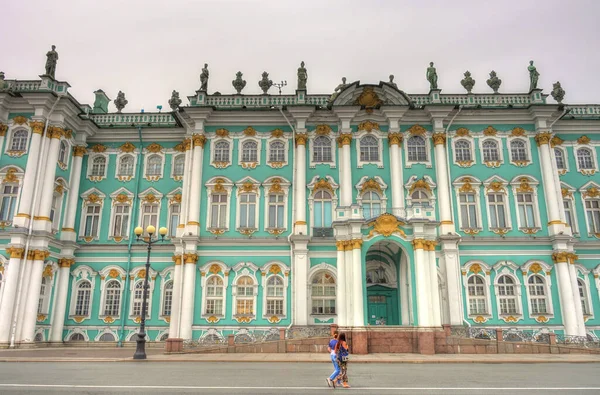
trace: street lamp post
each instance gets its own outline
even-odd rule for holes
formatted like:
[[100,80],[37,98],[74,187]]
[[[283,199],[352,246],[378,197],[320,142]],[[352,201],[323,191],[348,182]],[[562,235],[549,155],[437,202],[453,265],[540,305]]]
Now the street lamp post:
[[132,359],[146,359],[145,345],[146,341],[145,325],[147,306],[147,299],[149,284],[150,258],[151,250],[152,245],[160,241],[164,241],[164,238],[168,231],[166,227],[160,227],[159,232],[160,237],[153,240],[152,237],[156,232],[156,228],[150,224],[146,229],[148,236],[149,236],[147,240],[142,239],[141,236],[144,231],[142,227],[136,227],[134,231],[137,241],[141,241],[147,244],[147,259],[145,267],[145,275],[143,289],[140,328],[138,334],[136,350]]

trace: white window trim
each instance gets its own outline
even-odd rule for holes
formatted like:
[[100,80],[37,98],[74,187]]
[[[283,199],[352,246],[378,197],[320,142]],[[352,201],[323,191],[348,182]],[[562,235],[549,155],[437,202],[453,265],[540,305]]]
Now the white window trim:
[[[136,173],[137,169],[137,164],[138,160],[137,160],[139,153],[137,149],[132,152],[119,152],[116,157],[116,161],[115,178],[119,180],[124,182],[129,181],[135,178]],[[123,157],[127,157],[125,156],[129,156],[133,157],[133,168],[131,176],[123,175],[119,175],[121,161]]]
[[[435,191],[436,186],[437,186],[429,176],[423,176],[423,178],[429,187],[431,191],[424,191],[429,195],[429,199],[430,209],[435,209],[437,199]],[[410,209],[413,205],[412,200],[412,195],[411,190],[413,185],[420,179],[417,175],[413,175],[408,181],[405,186],[407,192],[406,199],[406,207]],[[418,190],[423,188],[416,188],[412,191],[413,193]]]
[[[4,153],[8,156],[13,157],[20,157],[28,153],[32,138],[33,132],[31,128],[25,124],[21,125],[13,124],[13,126],[9,128],[8,132],[6,134],[7,137],[6,140]],[[28,133],[26,145],[24,151],[12,151],[11,149],[13,141],[13,137],[16,132],[24,129]]]
[[178,152],[171,155],[171,172],[170,177],[176,181],[180,181],[183,179],[184,175],[176,175],[174,174],[175,170],[175,163],[177,158],[179,157],[183,157],[183,161],[184,173],[185,175],[185,163],[186,165],[185,156],[186,156],[185,152]]
[[[141,316],[133,315],[135,285],[139,282],[144,282],[144,277],[139,277],[140,271],[145,270],[145,266],[139,266],[132,270],[130,274],[129,289],[130,295],[129,318],[134,320]],[[146,314],[146,319],[150,319],[152,315],[152,305],[154,288],[156,280],[157,272],[151,268],[149,273],[149,277],[148,300]]]
[[[507,187],[508,183],[506,180],[494,176],[484,181],[485,192],[484,194],[485,196],[486,212],[488,228],[492,232],[503,235],[512,229],[511,215],[510,202],[510,198]],[[491,193],[498,194],[502,193],[504,196],[504,211],[506,223],[506,228],[492,228],[491,224],[489,194]],[[492,190],[490,185],[494,182],[500,182],[502,185],[502,189],[497,191]]]
[[[44,265],[44,271],[43,278],[46,278],[48,282],[46,285],[46,290],[42,304],[42,310],[36,313],[44,315],[48,316],[50,309],[50,301],[51,301],[56,278],[56,274],[58,270],[57,264],[51,261],[46,261]],[[50,267],[51,275],[44,275],[47,267]]]
[[[375,131],[369,132],[363,130],[352,137],[356,142],[355,146],[356,148],[356,152],[357,168],[363,168],[364,165],[371,164],[377,165],[378,168],[383,168],[383,140],[387,138],[383,133],[379,131]],[[362,161],[360,156],[361,146],[361,139],[368,135],[373,137],[377,140],[378,146],[378,161]]]
[[314,214],[314,197],[315,193],[322,189],[330,193],[332,197],[332,221],[335,221],[338,204],[338,198],[337,191],[339,187],[332,177],[328,175],[324,177],[328,184],[331,188],[331,190],[319,187],[319,180],[322,178],[318,175],[313,177],[311,181],[307,186],[310,192],[308,196],[308,201],[310,213],[310,230],[311,236],[313,233],[313,229],[315,221]]
[[[290,271],[288,267],[281,262],[269,262],[261,268],[262,276],[262,283],[261,285],[263,290],[262,295],[262,318],[268,320],[272,323],[277,323],[282,320],[287,318],[288,289],[289,285],[289,275]],[[271,276],[279,276],[283,281],[283,315],[267,315],[267,282]],[[277,322],[274,317],[278,320]]]
[[[478,138],[480,154],[480,159],[482,164],[489,168],[496,168],[500,167],[500,165],[504,163],[503,148],[503,142],[500,138],[493,136],[486,136]],[[485,161],[483,154],[483,143],[490,140],[496,142],[498,147],[499,161],[495,162],[496,161]]]
[[[238,139],[237,143],[238,149],[238,163],[242,168],[247,169],[254,169],[261,164],[262,146],[262,142],[260,138],[254,137],[245,137]],[[257,162],[251,161],[246,162],[242,160],[243,152],[243,144],[250,141],[257,143]]]
[[432,149],[431,145],[432,135],[429,131],[423,134],[415,134],[415,136],[421,136],[425,141],[425,147],[427,159],[426,161],[409,161],[408,150],[408,139],[414,135],[408,132],[404,134],[403,138],[404,160],[404,164],[405,168],[410,168],[416,164],[422,164],[426,166],[426,168],[432,168]]
[[[523,317],[522,290],[521,282],[518,275],[517,275],[519,268],[514,262],[508,261],[500,261],[492,267],[495,273],[494,284],[494,291],[498,318],[503,320],[507,323],[512,323],[520,321]],[[500,304],[501,295],[499,293],[499,287],[501,286],[498,281],[499,281],[500,277],[505,275],[509,277],[514,281],[513,285],[515,289],[516,308],[517,312],[513,314],[508,313],[506,314],[502,314]],[[512,320],[516,318],[516,321]]]
[[[564,175],[570,171],[568,156],[568,151],[565,147],[559,146],[555,146],[551,148],[551,155],[559,175]],[[556,165],[556,157],[555,152],[556,148],[562,152],[565,166],[565,169],[559,169]]]
[[[182,199],[181,201],[182,193],[182,188],[178,188],[168,194],[167,193],[168,204],[167,223],[168,233],[166,238],[173,238],[170,236],[172,229],[170,228],[171,224],[172,208],[175,205],[179,205],[179,220],[177,225],[177,229],[175,229],[175,234],[177,234],[177,230],[182,223],[183,218],[182,205]],[[174,198],[178,195],[180,194],[179,199]]]
[[[95,291],[95,278],[98,273],[93,271],[89,266],[81,265],[72,270],[71,274],[72,278],[71,289],[71,297],[69,309],[69,319],[77,318],[82,320],[90,318],[92,313],[94,295]],[[77,289],[77,285],[81,280],[86,280],[90,282],[91,286],[90,291],[90,298],[88,306],[88,314],[84,316],[75,316],[77,297],[77,292],[73,292]]]
[[[221,319],[227,316],[227,291],[229,287],[229,278],[230,268],[222,262],[218,261],[211,261],[199,268],[201,278],[202,300],[201,307],[202,305],[201,317],[206,320],[211,319],[210,323],[216,323]],[[222,298],[223,302],[223,310],[221,315],[206,314],[207,300],[207,285],[206,287],[207,279],[212,276],[217,276],[221,278],[223,282],[223,294]],[[220,271],[217,273],[211,272],[212,265],[217,265]]]
[[[477,233],[483,229],[481,206],[481,181],[474,177],[470,176],[462,176],[453,182],[455,192],[457,213],[459,225],[459,229],[463,231],[467,230],[473,234]],[[477,216],[476,223],[476,227],[474,228],[464,226],[462,221],[460,195],[463,193],[471,193],[475,195],[476,214]]]
[[76,327],[68,331],[68,332],[64,338],[64,342],[71,341],[71,337],[76,334],[81,334],[84,338],[84,342],[89,342],[89,338],[87,334],[87,331],[83,330],[80,328]]
[[[583,281],[585,286],[585,294],[587,305],[589,312],[588,314],[584,314],[584,320],[587,321],[594,318],[594,310],[593,299],[591,298],[591,294],[590,283],[589,278],[590,270],[586,268],[580,264],[575,264],[574,266],[576,273],[578,279]],[[577,289],[577,295],[579,295],[579,289]],[[580,303],[580,299],[576,301]]]
[[[65,139],[61,139],[59,145],[59,155],[57,161],[58,166],[63,170],[67,170],[70,158],[70,154],[72,150],[72,149],[71,145],[69,141]],[[64,142],[66,146],[65,153],[65,161],[63,162],[60,161],[60,145]]]
[[[307,313],[309,317],[316,318],[323,322],[328,321],[332,319],[337,322],[340,307],[337,302],[339,293],[339,285],[337,277],[337,271],[336,267],[326,263],[321,263],[314,266],[309,270],[308,275],[308,284]],[[335,306],[335,314],[324,315],[312,313],[312,281],[314,276],[321,272],[328,272],[333,278],[335,282],[336,291]],[[314,325],[318,325],[320,324],[314,321]]]
[[[169,282],[173,283],[173,289],[171,304],[171,313],[173,313],[173,302],[175,298],[174,287],[174,270],[173,265],[165,269],[159,274],[161,279],[160,290],[159,310],[158,314],[159,318],[166,322],[170,322],[170,315],[164,315],[164,306],[165,300],[166,284]],[[158,339],[162,334],[162,333],[157,337]]]
[[[587,190],[592,187],[596,188],[600,190],[600,185],[599,185],[591,181],[579,188],[579,189],[583,212],[586,226],[586,230],[588,237],[593,238],[595,235],[591,231],[590,223],[589,222],[588,215],[585,203],[588,199],[587,194]],[[582,234],[582,229],[579,227],[579,233]],[[593,199],[600,199],[600,197],[590,198]]]
[[[247,177],[238,182],[235,184],[237,192],[236,201],[236,222],[235,227],[236,231],[241,232],[245,234],[244,232],[248,232],[253,233],[259,229],[260,223],[261,218],[259,218],[260,195],[260,183],[256,180],[250,177]],[[242,194],[255,194],[256,196],[254,212],[255,224],[254,228],[242,228],[240,225],[241,202],[240,198]],[[244,186],[248,183],[248,185],[252,184],[252,190],[244,190]],[[227,212],[229,213],[229,205]]]
[[[532,151],[529,137],[513,136],[509,136],[507,139],[507,147],[509,158],[509,163],[518,167],[525,167],[532,164]],[[527,161],[522,161],[517,162],[513,161],[511,143],[516,140],[519,140],[525,143],[525,147],[527,156]]]
[[[357,191],[356,200],[358,205],[362,208],[363,204],[363,195],[367,192],[374,192],[378,194],[381,200],[381,213],[385,213],[388,207],[387,203],[388,199],[386,194],[387,186],[381,177],[377,176],[371,177],[367,176],[363,176],[355,186]],[[379,186],[382,192],[372,188],[365,188],[364,184],[371,179],[375,180]]]
[[[493,311],[493,307],[491,301],[491,290],[490,277],[491,269],[488,265],[481,261],[470,261],[465,263],[461,271],[463,279],[464,294],[466,303],[465,306],[465,311],[468,318],[472,320],[478,319],[483,322],[476,322],[480,324],[485,322],[494,316]],[[485,296],[487,311],[485,314],[470,314],[469,304],[468,279],[475,275],[481,276],[484,281],[485,291]],[[476,273],[471,271],[474,267],[474,265],[479,265],[480,270]]]
[[[108,172],[110,156],[106,153],[93,153],[88,155],[87,170],[87,177],[90,181],[95,182],[101,181],[107,177],[107,172]],[[93,160],[98,157],[105,157],[105,163],[104,174],[96,176],[92,174]]]
[[[85,192],[81,196],[83,203],[81,209],[79,232],[79,238],[86,240],[86,241],[99,240],[102,232],[102,220],[104,205],[104,201],[106,196],[97,189],[93,188]],[[85,228],[86,212],[87,206],[95,204],[100,206],[99,218],[98,223],[98,234],[93,237],[85,237]],[[95,203],[90,200],[90,195],[95,195],[99,198]]]
[[[574,147],[574,151],[576,166],[578,172],[584,175],[595,175],[598,171],[598,162],[596,148],[589,144],[580,144],[575,146]],[[592,153],[593,169],[584,169],[580,168],[579,159],[578,154],[580,149],[584,148],[587,149]]]
[[[571,186],[561,181],[561,189],[562,201],[566,200],[570,201],[572,208],[573,220],[575,228],[574,230],[571,226],[571,231],[574,236],[579,236],[581,229],[578,219],[578,212],[575,199],[574,194],[577,190]],[[587,213],[585,213],[585,203],[584,202],[582,207],[587,221]],[[566,218],[566,213],[565,216],[565,224],[567,227]],[[565,191],[566,189],[566,195]]]
[[[267,232],[271,234],[279,234],[285,232],[288,228],[288,206],[289,190],[292,183],[281,177],[275,176],[269,178],[262,183],[265,197],[264,201],[265,219],[264,227]],[[283,194],[283,202],[284,210],[283,227],[282,229],[269,227],[270,220],[269,201],[269,197],[272,193]],[[276,184],[281,191],[271,191]],[[277,183],[273,181],[278,180]]]
[[[110,197],[112,201],[111,208],[111,213],[109,227],[108,231],[109,239],[114,239],[114,225],[116,213],[115,208],[118,205],[129,205],[129,216],[126,235],[120,237],[123,240],[128,240],[131,228],[131,224],[133,213],[133,209],[132,205],[134,194],[125,188],[120,188],[111,194]],[[120,195],[125,195],[130,200],[126,201],[119,202],[117,198]]]
[[111,330],[110,328],[106,328],[103,330],[99,331],[95,338],[94,339],[95,342],[100,342],[100,338],[105,334],[110,334],[114,336],[114,340],[113,341],[115,342],[119,340],[119,337],[117,331]]
[[[12,165],[8,165],[0,169],[0,179],[3,180],[0,184],[0,192],[3,192],[3,187],[9,185],[18,187],[18,192],[15,203],[13,217],[7,222],[13,223],[14,217],[18,214],[18,210],[22,193],[22,187],[24,175],[24,171],[20,167]],[[7,180],[12,177],[14,174],[14,181]],[[0,193],[0,199],[3,195],[3,193]]]
[[[100,290],[100,300],[98,316],[102,319],[109,317],[115,320],[119,319],[123,314],[123,294],[125,290],[125,285],[126,273],[121,267],[114,265],[110,265],[99,271],[101,281]],[[116,316],[110,316],[103,314],[105,313],[106,291],[107,293],[106,285],[108,282],[116,279],[120,284],[119,314]],[[116,277],[112,277],[112,275],[116,275]]]
[[[528,230],[525,232],[532,232],[534,233],[542,229],[541,217],[539,208],[538,195],[538,188],[539,182],[531,176],[525,175],[519,175],[514,178],[511,182],[512,189],[514,202],[514,207],[516,211],[517,226],[520,231]],[[535,221],[536,225],[532,228],[522,226],[522,220],[519,211],[518,207],[517,194],[520,193],[516,190],[520,188],[520,181],[522,178],[526,178],[530,187],[532,188],[532,191],[526,193],[532,193],[533,199],[532,205],[533,205]]]
[[[246,319],[255,320],[257,316],[258,305],[257,304],[258,286],[258,282],[256,278],[256,275],[258,271],[258,267],[250,262],[240,262],[233,267],[232,269],[235,273],[232,283],[232,314],[231,318],[239,322],[243,322],[239,319]],[[253,302],[253,310],[252,314],[239,314],[237,311],[237,301],[238,297],[237,292],[238,285],[237,284],[238,280],[243,277],[249,277],[253,282],[253,294],[252,298]]]
[[[163,151],[157,152],[150,152],[146,151],[144,154],[144,162],[143,166],[144,173],[144,177],[147,181],[154,182],[159,180],[163,178],[164,174],[165,160],[165,155]],[[161,162],[160,173],[159,175],[148,175],[147,170],[148,172],[148,160],[153,156],[157,156],[161,158]]]
[[[233,183],[228,179],[224,177],[212,177],[205,185],[207,189],[207,219],[205,222],[206,230],[212,233],[214,232],[229,231],[231,210],[231,198]],[[226,228],[222,229],[220,228],[211,228],[211,219],[212,197],[213,193],[225,193],[227,196],[226,223]]]
[[314,140],[322,135],[314,133],[310,134],[309,147],[309,168],[316,168],[317,165],[321,165],[328,166],[332,169],[335,169],[337,164],[337,160],[336,156],[337,150],[336,140],[335,136],[331,133],[323,136],[326,137],[330,140],[332,160],[331,162],[326,162],[314,161]]
[[[452,159],[454,164],[459,167],[466,168],[470,167],[476,164],[475,145],[475,140],[471,137],[456,137],[451,139],[452,147]],[[456,154],[456,144],[462,141],[466,141],[469,145],[469,149],[471,160],[469,161],[457,161]]]
[[[289,157],[289,142],[287,138],[272,138],[266,141],[267,145],[266,161],[268,166],[272,168],[280,168],[284,166],[288,165]],[[282,163],[278,162],[270,162],[271,148],[271,143],[278,141],[284,144],[284,160]]]
[[[554,310],[552,294],[552,281],[551,272],[553,267],[542,261],[532,260],[527,262],[521,267],[528,304],[528,317],[541,323],[545,323],[545,320],[539,320],[543,317],[550,319],[554,317]],[[547,313],[532,314],[532,301],[529,286],[529,279],[536,275],[541,276],[544,280],[546,304],[547,309]],[[532,272],[531,269],[533,264],[538,264],[542,270],[536,273]]]
[[[216,168],[222,169],[231,166],[233,158],[232,156],[233,150],[233,139],[229,137],[218,137],[210,139],[210,165]],[[214,154],[215,152],[215,146],[219,141],[224,141],[228,142],[229,146],[229,162],[215,162]]]
[[[163,195],[153,188],[149,188],[144,191],[138,195],[139,199],[139,204],[138,211],[139,209],[138,220],[138,226],[143,227],[143,209],[146,204],[154,205],[158,205],[156,228],[162,226],[160,221],[161,219],[161,215]],[[152,198],[148,195],[153,195],[153,198]]]
[[60,183],[55,183],[55,189],[53,193],[52,198],[57,197],[57,205],[55,208],[54,217],[51,224],[51,231],[55,234],[61,229],[62,215],[62,210],[64,203],[64,197],[66,192],[63,188],[62,192],[56,187],[67,188],[63,185],[64,181]]
[[592,270],[592,274],[594,278],[594,281],[596,286],[597,294],[598,298],[600,298],[600,263],[597,267]]

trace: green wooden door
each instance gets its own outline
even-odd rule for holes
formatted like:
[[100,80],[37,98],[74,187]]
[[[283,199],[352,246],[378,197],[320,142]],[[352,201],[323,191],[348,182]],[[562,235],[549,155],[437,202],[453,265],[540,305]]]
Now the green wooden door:
[[376,325],[376,321],[383,319],[387,325],[399,325],[399,318],[398,303],[397,290],[377,285],[367,288],[367,301],[368,323],[371,325]]

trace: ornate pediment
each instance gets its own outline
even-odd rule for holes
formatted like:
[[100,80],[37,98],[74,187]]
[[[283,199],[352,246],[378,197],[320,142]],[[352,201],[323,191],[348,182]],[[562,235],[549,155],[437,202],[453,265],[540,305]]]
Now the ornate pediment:
[[342,106],[346,105],[360,106],[369,109],[378,108],[385,105],[403,105],[407,106],[411,104],[411,100],[405,93],[386,83],[380,81],[379,85],[361,85],[359,80],[348,85],[334,100],[333,106]]

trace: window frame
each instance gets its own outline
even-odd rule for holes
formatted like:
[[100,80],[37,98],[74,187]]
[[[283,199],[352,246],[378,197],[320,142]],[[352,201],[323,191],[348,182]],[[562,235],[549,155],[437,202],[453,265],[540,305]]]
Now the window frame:
[[[255,272],[254,273],[247,269],[243,269],[242,271],[237,273],[232,283],[232,318],[239,320],[241,318],[248,318],[252,320],[256,318],[258,306],[257,307],[258,284],[256,279]],[[240,312],[238,303],[242,301],[246,301],[251,303],[252,309],[251,313],[245,312]],[[239,293],[241,289],[251,289],[252,295],[243,294]],[[240,284],[241,281],[246,279],[250,282],[246,284]]]
[[[559,175],[563,175],[569,172],[569,165],[568,154],[567,149],[564,148],[559,146],[554,146],[551,153],[552,157],[553,162],[554,161],[557,171]],[[557,151],[561,153],[562,158],[564,166],[562,169],[558,166],[557,156],[556,153]]]
[[[81,206],[82,211],[80,217],[79,238],[86,241],[99,240],[100,238],[102,227],[102,218],[104,205],[103,204],[106,196],[97,190],[93,189],[85,192],[81,195],[83,202]],[[88,214],[94,214],[98,216],[97,229],[97,235],[86,235],[86,221]],[[87,210],[91,206],[98,207],[98,213],[88,213]],[[92,202],[92,195],[96,196],[95,197]]]
[[[161,152],[146,152],[144,155],[144,178],[148,181],[156,181],[163,178],[164,174],[165,160],[165,154]],[[158,167],[159,173],[149,172],[149,168],[151,160],[156,160],[154,159],[160,160],[160,164]]]
[[[87,170],[87,178],[91,181],[95,182],[100,181],[106,178],[109,165],[109,155],[101,153],[96,153],[88,155]],[[104,168],[102,174],[95,174],[94,169],[94,161],[101,158],[105,159],[104,160]]]
[[[50,309],[50,303],[52,296],[54,284],[55,274],[57,268],[53,265],[51,261],[46,261],[44,267],[45,268],[44,273],[42,277],[42,282],[40,285],[40,291],[38,299],[38,307],[37,314],[40,315],[48,316]],[[51,275],[46,275],[46,271],[49,266]],[[44,280],[46,282],[44,285]]]
[[[237,143],[238,147],[238,163],[242,168],[247,169],[253,169],[261,164],[262,146],[262,142],[259,138],[253,137],[245,137],[240,139],[239,139]],[[256,144],[256,160],[252,157],[244,158],[244,145],[249,143]]]
[[[323,178],[317,175],[311,181],[307,186],[310,192],[308,198],[310,221],[310,227],[309,232],[312,237],[314,234],[314,228],[321,228],[315,226],[316,222],[315,218],[315,197],[319,191],[327,191],[331,197],[331,221],[335,221],[338,204],[338,197],[337,192],[339,185],[335,183],[332,177],[328,175]],[[332,226],[323,228],[332,229]]]
[[[519,167],[523,167],[528,165],[532,163],[532,152],[529,140],[529,138],[523,137],[509,137],[507,141],[508,154],[510,159],[510,163],[514,165]],[[524,146],[522,148],[524,152],[525,159],[515,159],[514,154],[513,147],[513,143],[519,143],[517,142],[523,143]]]
[[[202,318],[213,324],[226,317],[227,313],[227,298],[229,283],[229,278],[230,268],[222,262],[218,261],[209,261],[203,266],[199,268],[201,281],[202,303],[201,318]],[[220,314],[207,313],[208,303],[208,281],[213,277],[218,277],[222,283],[222,295],[219,296],[222,301],[222,310]]]
[[[205,229],[209,232],[216,234],[220,234],[229,231],[231,222],[230,216],[231,214],[231,199],[233,184],[230,180],[224,177],[213,177],[204,185],[207,189],[207,208],[205,225]],[[217,195],[225,195],[225,228],[217,227],[212,227],[212,214],[213,198]],[[236,227],[237,229],[237,222]]]
[[[12,157],[20,157],[28,153],[31,139],[33,132],[31,129],[18,125],[13,128],[9,133],[9,137],[7,142],[5,146],[5,154]],[[27,134],[24,140],[24,149],[13,149],[15,142],[15,134],[19,132],[24,132]]]
[[[230,138],[221,137],[216,139],[211,139],[211,166],[218,168],[226,168],[232,164],[233,140]],[[227,143],[227,149],[223,150],[220,148],[218,148],[224,152],[227,152],[227,160],[223,157],[217,157],[217,146],[221,143]]]
[[[136,156],[139,155],[135,152],[122,152],[117,155],[117,165],[115,173],[115,178],[121,181],[129,181],[135,178],[137,163]],[[131,159],[131,174],[125,174],[121,172],[122,168],[124,159]]]
[[[186,156],[185,152],[181,153],[173,154],[171,159],[171,176],[174,180],[178,181],[182,180],[185,175],[186,163]],[[177,174],[176,171],[178,165],[179,164],[177,163],[182,160],[182,170],[181,174]]]
[[[508,184],[503,180],[498,180],[496,177],[488,180],[484,183],[485,187],[485,197],[486,211],[488,228],[491,232],[504,234],[512,229],[510,202],[510,197],[506,185]],[[503,195],[503,208],[505,224],[505,227],[493,227],[492,225],[491,208],[492,202],[490,202],[490,195]],[[502,185],[496,190],[491,187],[493,182],[498,182]],[[498,206],[498,202],[494,202],[494,207]],[[497,213],[497,210],[492,210]]]
[[[500,165],[504,163],[503,148],[503,143],[501,139],[496,137],[491,136],[487,136],[483,138],[479,138],[479,142],[480,156],[481,161],[486,167],[491,168],[496,168],[500,166]],[[484,154],[485,150],[484,146],[486,142],[493,142],[496,144],[496,148],[498,156],[498,160],[494,161],[495,160],[486,160]]]
[[[308,307],[310,316],[319,317],[338,317],[338,306],[337,302],[338,290],[338,283],[335,274],[330,270],[323,268],[324,269],[314,270],[309,277],[309,294],[310,302]],[[317,276],[330,276],[333,281],[332,285],[318,285],[321,283],[315,283],[314,281]],[[319,286],[323,287],[323,295],[313,295],[313,289],[315,286]],[[325,295],[325,287],[333,287],[334,293],[333,295]],[[325,311],[327,307],[331,310],[331,306],[326,306],[324,301],[333,301],[333,310]],[[315,306],[315,301],[323,301],[323,306]],[[315,312],[315,311],[315,309],[323,308],[323,313]]]
[[[453,185],[455,190],[456,208],[460,230],[471,235],[477,233],[483,229],[481,205],[481,181],[474,177],[470,176],[462,176],[454,181]],[[462,210],[463,204],[475,206],[475,226],[470,226],[470,223],[466,224],[465,223]],[[472,195],[474,198],[474,202],[462,202],[460,197]],[[469,220],[471,214],[468,210]],[[411,194],[411,201],[413,200]]]
[[[274,176],[266,179],[263,183],[263,190],[265,195],[264,210],[266,218],[265,220],[264,227],[267,232],[274,235],[279,235],[288,230],[288,207],[290,183],[288,180],[278,176]],[[283,194],[283,228],[273,228],[269,226],[271,218],[270,217],[270,204],[269,199],[271,194]]]
[[[362,133],[358,133],[355,138],[356,143],[357,167],[360,168],[367,164],[372,164],[377,165],[378,168],[383,168],[383,139],[379,132],[371,132],[371,133],[363,131]],[[371,145],[366,147],[365,143],[366,138],[376,143],[376,146]],[[369,158],[363,157],[363,149],[368,148]],[[376,158],[372,157],[373,152],[376,152]]]
[[[10,182],[6,181],[0,184],[0,214],[4,206],[4,198],[7,197],[9,202],[9,211],[6,218],[0,218],[0,222],[1,221],[7,224],[12,224],[15,216],[17,213],[20,201],[21,193],[21,184],[20,179],[14,182]],[[11,188],[11,193],[4,193],[6,187]],[[13,193],[15,188],[17,188],[17,192]]]
[[57,160],[59,167],[63,170],[67,170],[70,157],[71,148],[70,145],[68,141],[64,139],[60,140],[58,160]]
[[[405,143],[403,144],[404,150],[405,167],[410,168],[416,164],[421,164],[426,165],[426,168],[432,168],[431,156],[432,158],[431,149],[431,137],[427,134],[422,135],[420,134],[409,134],[404,139]],[[410,151],[411,145],[410,143],[412,139],[418,137],[424,141],[425,159],[418,157],[412,161]]]
[[[548,319],[554,317],[553,304],[551,290],[552,292],[552,280],[551,273],[552,267],[543,262],[535,261],[530,261],[523,266],[523,273],[527,299],[529,317],[534,319],[539,322],[545,322],[544,318]],[[543,299],[538,295],[532,295],[531,288],[532,284],[530,282],[533,277],[539,277],[543,281],[542,285],[544,288],[544,297],[547,311],[535,313],[533,311],[533,300]],[[532,264],[538,264],[541,270],[532,271]],[[538,282],[532,286],[540,286]]]
[[[267,151],[266,155],[267,161],[267,165],[273,168],[280,168],[288,164],[288,160],[289,144],[287,139],[281,138],[272,138],[267,141]],[[283,144],[283,160],[280,161],[276,160],[272,160],[272,155],[273,151],[272,144],[277,143]]]
[[[71,286],[71,297],[69,307],[69,313],[68,318],[72,320],[77,319],[77,324],[91,317],[93,306],[96,281],[95,283],[96,273],[88,266],[84,265],[80,265],[71,270],[71,275],[72,279]],[[89,292],[89,299],[87,305],[87,315],[77,314],[77,297],[80,284],[85,281],[90,283]]]
[[[539,207],[538,194],[538,188],[539,182],[532,177],[523,175],[515,177],[511,182],[514,202],[514,208],[516,212],[517,224],[518,231],[532,232],[534,233],[540,230],[542,227],[541,215]],[[520,203],[532,204],[534,226],[525,226],[520,210]],[[531,194],[532,200],[531,202],[519,202],[519,194]],[[523,179],[527,180],[526,184],[529,188],[529,190],[523,190],[524,183]]]
[[[598,170],[598,163],[596,149],[592,146],[588,144],[584,145],[578,145],[574,147],[575,158],[576,166],[578,172],[584,175],[594,175]],[[589,152],[590,155],[589,158],[591,162],[591,168],[585,168],[581,166],[580,152],[585,150]]]
[[[310,157],[309,164],[310,168],[316,168],[316,165],[323,165],[328,166],[331,168],[336,168],[336,144],[335,139],[330,135],[315,135],[310,141],[309,147],[310,151]],[[330,145],[328,145],[331,158],[331,161],[318,160],[317,155],[317,148],[316,144],[317,140],[324,140],[327,139]],[[320,149],[322,151],[327,147],[323,144]]]
[[[280,262],[270,262],[261,267],[262,275],[262,318],[267,320],[271,323],[277,323],[282,320],[287,318],[288,289],[289,285],[289,268]],[[269,296],[268,293],[269,283],[270,279],[277,277],[282,281],[283,292],[283,296]],[[282,300],[282,314],[270,313],[268,310],[268,306],[269,300]]]
[[[456,138],[452,138],[452,155],[453,161],[455,165],[464,168],[473,166],[476,162],[476,158],[474,150],[474,141],[472,138],[464,137],[458,137]],[[466,153],[468,154],[468,158],[459,158],[459,152]],[[467,148],[460,148],[460,152],[458,145],[460,144],[467,144]]]
[[[131,272],[131,281],[129,281],[130,302],[129,311],[129,318],[135,321],[139,317],[141,317],[142,304],[143,300],[143,293],[144,277],[141,276],[145,270],[145,266],[139,266]],[[152,305],[156,274],[152,268],[149,273],[148,284],[147,300],[146,319],[151,319],[152,313]],[[137,287],[138,283],[142,286],[140,290],[142,296],[138,298],[136,296]],[[139,303],[140,314],[135,314],[136,304]]]
[[[491,286],[490,282],[491,267],[481,261],[470,261],[464,264],[463,268],[461,269],[465,299],[465,314],[470,320],[475,321],[477,318],[477,323],[481,324],[486,322],[493,317],[493,308],[491,296]],[[471,295],[469,293],[469,279],[474,276],[477,276],[481,278],[483,282],[483,287],[484,295],[474,295],[477,296],[481,296],[485,303],[486,311],[483,313],[479,312],[475,313],[471,313],[470,304]]]
[[[521,316],[523,310],[520,301],[521,286],[517,276],[512,273],[504,272],[497,273],[494,282],[497,309],[499,317],[508,316],[516,317]],[[510,301],[514,301],[514,311],[503,311],[503,300]],[[503,288],[506,293],[508,289],[512,289],[513,294],[507,294],[502,292]],[[506,281],[507,280],[512,281],[509,283],[500,281]]]

